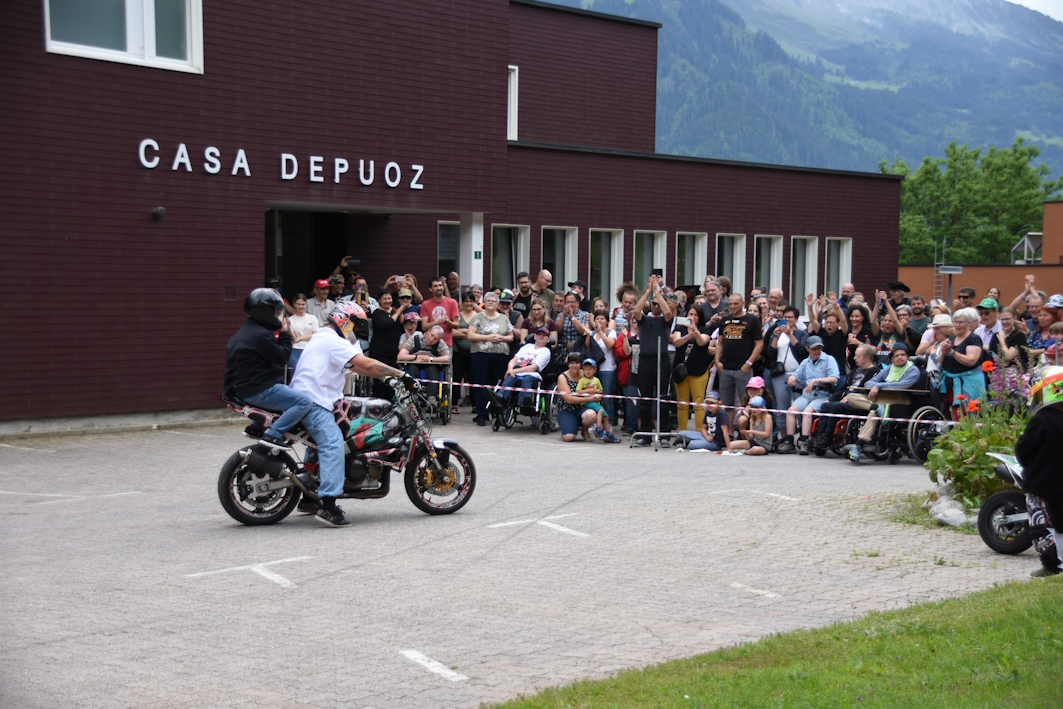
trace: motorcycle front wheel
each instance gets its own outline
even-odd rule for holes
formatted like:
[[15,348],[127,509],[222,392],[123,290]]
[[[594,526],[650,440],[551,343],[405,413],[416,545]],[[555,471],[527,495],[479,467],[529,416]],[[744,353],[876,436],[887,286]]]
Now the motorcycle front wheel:
[[[218,481],[218,494],[222,507],[234,519],[243,524],[252,526],[273,524],[282,520],[290,514],[297,506],[302,492],[293,486],[256,494],[255,489],[256,484],[271,481],[270,476],[252,471],[237,451],[231,456],[222,467]],[[294,469],[295,463],[285,456],[287,464]]]
[[449,458],[444,471],[437,471],[432,464],[432,460],[427,451],[420,450],[407,468],[404,479],[407,494],[413,504],[422,511],[431,515],[450,514],[460,509],[467,503],[475,488],[476,476],[475,467],[468,453],[459,444],[447,443]]
[[1013,555],[1021,553],[1028,549],[1032,544],[1030,537],[1029,520],[1007,521],[1006,517],[1027,512],[1025,496],[1020,492],[1013,490],[1004,490],[991,495],[980,508],[978,519],[978,531],[985,544],[998,553]]

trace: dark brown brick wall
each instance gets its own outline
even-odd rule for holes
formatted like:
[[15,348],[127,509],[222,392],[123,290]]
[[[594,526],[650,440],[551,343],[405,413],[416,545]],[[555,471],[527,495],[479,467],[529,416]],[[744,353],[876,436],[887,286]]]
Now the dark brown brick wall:
[[825,237],[849,237],[853,239],[852,279],[857,289],[870,294],[897,274],[898,246],[899,181],[876,176],[787,169],[569,151],[544,150],[512,145],[509,152],[509,208],[505,222],[531,225],[531,262],[533,271],[541,263],[539,235],[544,224],[579,227],[579,278],[587,278],[590,229],[624,229],[625,275],[633,271],[634,231],[668,231],[666,282],[675,283],[675,233],[680,232],[707,232],[709,236],[708,270],[714,272],[716,233],[746,233],[746,288],[753,286],[754,235],[784,235],[784,291],[789,291],[790,236],[819,236],[818,279],[824,279]]
[[653,28],[514,3],[510,9],[510,63],[519,67],[519,115],[518,136],[521,141],[600,147],[651,152],[655,149],[657,30]]
[[[240,321],[243,295],[263,282],[264,212],[269,202],[371,206],[384,209],[498,211],[505,203],[508,0],[309,2],[204,0],[204,75],[196,75],[46,53],[41,0],[11,0],[0,4],[4,41],[0,45],[0,252],[0,274],[5,302],[6,380],[0,392],[0,419],[210,406],[217,401],[226,340]],[[159,141],[161,165],[150,171],[138,164],[137,145],[147,136]],[[300,158],[300,177],[289,183],[280,180],[279,153],[291,152]],[[357,178],[357,159],[376,160],[376,184],[364,188]],[[223,172],[210,176],[202,167],[205,146],[220,148]],[[312,154],[325,156],[325,183],[309,183],[307,159]],[[403,167],[403,185],[386,188],[380,172],[392,159]],[[180,142],[187,143],[194,171],[168,169]],[[352,166],[340,186],[331,182],[331,158],[344,156]],[[247,151],[252,177],[230,175],[237,148]],[[407,189],[411,163],[425,164],[424,191]],[[169,211],[165,221],[152,221],[149,212],[160,204]],[[399,241],[391,246],[407,253],[423,248]],[[237,299],[223,300],[227,286]]]

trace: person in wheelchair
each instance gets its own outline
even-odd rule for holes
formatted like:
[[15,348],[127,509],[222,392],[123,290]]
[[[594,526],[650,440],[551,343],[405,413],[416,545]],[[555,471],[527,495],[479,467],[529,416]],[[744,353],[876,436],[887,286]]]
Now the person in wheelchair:
[[[500,386],[534,390],[542,380],[542,372],[549,365],[552,354],[550,347],[550,330],[543,325],[535,330],[533,343],[522,345],[508,364],[505,377]],[[523,415],[532,415],[527,402],[530,391],[520,391],[517,398],[517,405]],[[497,402],[504,407],[504,402],[511,402],[513,392],[504,392]]]
[[[899,342],[893,345],[891,353],[891,365],[867,381],[866,385],[871,387],[867,397],[877,406],[877,414],[882,417],[890,417],[905,418],[911,411],[910,397],[904,395],[889,397],[889,403],[879,400],[888,398],[880,396],[883,391],[912,389],[920,379],[920,370],[909,358],[908,346]],[[873,407],[867,420],[860,429],[859,440],[850,450],[849,457],[854,462],[860,462],[863,446],[874,446],[877,452],[882,453],[888,447],[890,425],[880,426]],[[876,428],[878,436],[876,441]]]
[[[835,391],[820,409],[820,414],[833,414],[864,415],[872,408],[872,404],[866,393],[853,390],[866,387],[866,383],[881,371],[876,362],[876,350],[874,346],[865,344],[859,346],[854,355],[856,367],[847,374],[844,388]],[[833,417],[817,417],[818,423],[813,422],[816,435],[811,447],[818,450],[830,448],[838,420]]]
[[808,454],[810,447],[809,436],[812,426],[812,414],[818,411],[827,401],[840,376],[839,365],[833,357],[823,353],[823,340],[817,336],[809,336],[805,345],[809,356],[801,362],[797,369],[787,380],[787,386],[800,388],[802,393],[789,408],[786,415],[787,434],[777,449],[777,453],[793,453],[795,449],[794,438],[797,426],[796,415],[802,413],[801,436],[795,447],[803,456]]
[[[398,353],[397,360],[412,376],[419,377],[423,370],[425,379],[432,381],[446,381],[444,374],[451,360],[451,351],[443,339],[444,329],[436,324],[423,334],[415,332],[405,340]],[[426,387],[435,396],[437,387]]]

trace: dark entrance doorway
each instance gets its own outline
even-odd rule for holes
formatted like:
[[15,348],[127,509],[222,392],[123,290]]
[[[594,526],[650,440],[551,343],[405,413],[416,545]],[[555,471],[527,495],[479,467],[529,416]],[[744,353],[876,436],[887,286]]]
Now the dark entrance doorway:
[[309,299],[315,280],[329,277],[344,256],[350,255],[355,260],[351,267],[363,273],[372,266],[367,261],[372,251],[371,246],[385,230],[390,215],[288,210],[268,210],[265,215],[265,247],[264,282],[275,275],[281,277],[284,295],[290,300],[297,293],[304,293]]

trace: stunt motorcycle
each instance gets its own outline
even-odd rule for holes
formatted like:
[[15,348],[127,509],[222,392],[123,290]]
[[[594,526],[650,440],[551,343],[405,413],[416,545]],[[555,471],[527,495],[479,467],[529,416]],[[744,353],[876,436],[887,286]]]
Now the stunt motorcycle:
[[1000,462],[993,470],[999,478],[1015,486],[1018,490],[1003,490],[989,496],[979,510],[978,521],[978,532],[985,544],[998,553],[1013,555],[1022,553],[1033,546],[1043,561],[1048,558],[1050,566],[1055,566],[1056,553],[1054,541],[1043,525],[1031,526],[1023,486],[1023,469],[1014,456],[989,452],[988,456]]
[[[428,402],[419,390],[408,391],[396,380],[393,401],[377,398],[345,397],[336,404],[333,412],[344,438],[345,481],[341,499],[379,499],[389,494],[391,472],[403,475],[407,496],[417,508],[430,515],[450,514],[464,507],[475,489],[476,471],[470,456],[454,439],[433,438]],[[288,444],[300,443],[307,447],[301,461],[295,449],[285,450],[260,443],[237,450],[224,464],[217,483],[221,505],[232,518],[246,525],[267,525],[281,521],[298,506],[301,496],[316,500],[319,481],[316,444],[301,423],[287,433]],[[255,407],[233,396],[223,396],[222,400],[235,412],[252,419],[244,434],[258,439],[281,413]]]

